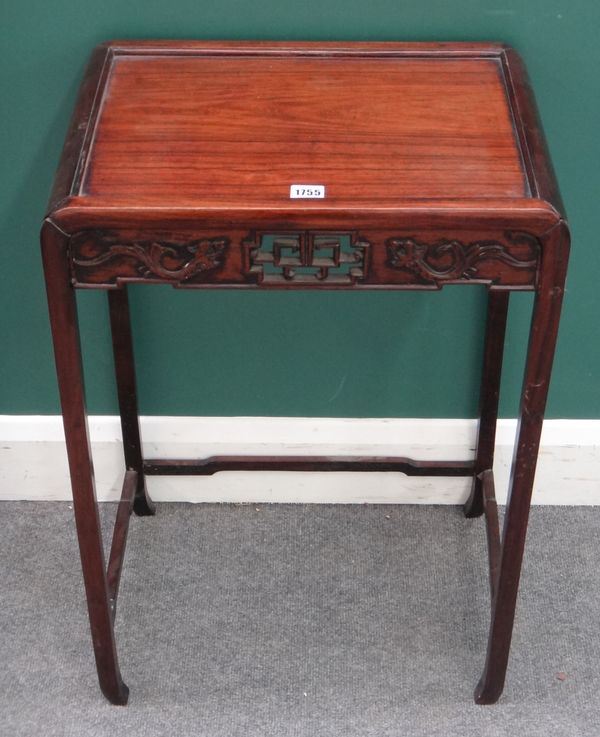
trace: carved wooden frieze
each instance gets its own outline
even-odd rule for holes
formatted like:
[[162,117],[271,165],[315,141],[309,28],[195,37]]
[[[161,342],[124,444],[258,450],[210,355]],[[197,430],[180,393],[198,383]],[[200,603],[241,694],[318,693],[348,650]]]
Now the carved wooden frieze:
[[504,233],[504,239],[492,240],[479,240],[466,243],[455,239],[440,239],[430,243],[413,237],[387,238],[387,266],[405,272],[408,281],[420,284],[441,286],[445,283],[468,280],[523,285],[535,283],[539,262],[540,247],[538,239],[528,233],[511,231]]
[[215,270],[222,265],[229,239],[224,237],[203,238],[180,242],[169,240],[138,240],[128,241],[105,232],[93,231],[79,234],[73,237],[70,244],[74,283],[106,285],[117,284],[118,280],[162,280],[177,284],[182,284],[203,279],[204,274]]
[[368,272],[369,243],[352,231],[339,232],[300,231],[296,232],[253,232],[243,242],[243,273],[246,279],[264,285],[294,286],[299,285],[313,286],[326,285],[352,285],[365,279]]

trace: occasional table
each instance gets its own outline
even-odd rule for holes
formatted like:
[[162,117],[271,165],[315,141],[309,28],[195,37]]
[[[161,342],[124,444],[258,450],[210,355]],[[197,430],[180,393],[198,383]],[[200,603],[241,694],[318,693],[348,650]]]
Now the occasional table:
[[[491,617],[486,664],[474,697],[481,705],[495,702],[503,690],[539,443],[558,328],[569,247],[569,232],[526,75],[517,53],[503,45],[452,43],[323,43],[115,41],[95,48],[81,87],[42,229],[41,241],[76,520],[94,649],[101,690],[113,704],[126,704],[129,692],[120,675],[113,624],[131,510],[142,516],[155,513],[144,482],[149,474],[208,474],[229,470],[391,470],[421,476],[466,476],[474,479],[465,510],[467,517],[486,516],[491,594]],[[472,461],[423,462],[404,457],[226,456],[195,459],[144,458],[141,447],[127,285],[141,282],[189,289],[224,288],[260,290],[329,289],[438,290],[447,284],[486,285],[488,300],[477,449]],[[103,289],[108,297],[126,468],[108,563],[104,557],[88,435],[75,296],[77,289]],[[535,291],[516,445],[503,531],[500,536],[492,471],[505,326],[510,291]]]

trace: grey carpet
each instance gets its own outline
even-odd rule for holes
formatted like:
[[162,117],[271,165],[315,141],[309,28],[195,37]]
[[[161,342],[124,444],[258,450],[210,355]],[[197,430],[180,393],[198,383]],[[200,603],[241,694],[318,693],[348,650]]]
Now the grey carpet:
[[[132,519],[117,619],[117,634],[122,673],[131,690],[129,707],[109,706],[97,689],[71,509],[66,503],[0,503],[1,638],[0,643],[0,733],[2,737],[103,736],[311,737],[458,736],[595,736],[600,735],[600,508],[534,508],[507,683],[503,699],[493,707],[475,706],[471,696],[483,665],[489,610],[483,520],[468,521],[456,507],[159,505],[156,518]],[[115,508],[106,504],[102,512],[108,527]]]

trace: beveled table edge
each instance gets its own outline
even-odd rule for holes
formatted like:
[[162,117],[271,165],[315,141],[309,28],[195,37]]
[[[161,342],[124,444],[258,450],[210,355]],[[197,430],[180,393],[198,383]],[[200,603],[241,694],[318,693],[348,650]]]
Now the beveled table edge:
[[509,218],[513,226],[529,230],[533,235],[540,236],[565,219],[545,200],[534,199],[405,201],[400,205],[354,207],[323,205],[316,202],[304,203],[301,210],[278,206],[268,207],[227,203],[209,208],[140,206],[135,208],[115,206],[98,198],[68,197],[46,217],[68,236],[82,229],[102,227],[152,229],[158,227],[188,228],[209,227],[229,228],[239,226],[254,228],[345,228],[351,226],[357,228],[409,228],[461,230],[504,227]]

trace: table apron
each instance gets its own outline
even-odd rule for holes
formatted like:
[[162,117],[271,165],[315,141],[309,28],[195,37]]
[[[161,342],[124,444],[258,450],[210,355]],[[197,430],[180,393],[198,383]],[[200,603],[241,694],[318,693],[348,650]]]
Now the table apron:
[[127,282],[169,283],[178,287],[253,287],[283,289],[327,288],[358,289],[439,289],[447,284],[474,283],[509,289],[535,289],[541,264],[541,242],[535,234],[519,230],[410,230],[405,228],[395,230],[292,229],[252,230],[237,228],[220,231],[195,230],[84,230],[70,237],[69,254],[72,282],[78,288],[115,288]]

